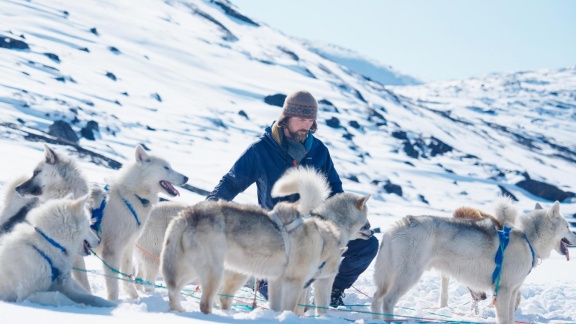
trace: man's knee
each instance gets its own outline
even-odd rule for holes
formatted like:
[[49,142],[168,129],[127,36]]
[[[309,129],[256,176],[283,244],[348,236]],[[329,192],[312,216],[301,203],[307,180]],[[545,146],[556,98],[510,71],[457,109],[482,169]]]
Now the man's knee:
[[348,250],[343,254],[343,257],[349,257],[363,259],[367,259],[371,260],[374,259],[378,251],[379,243],[376,237],[373,236],[365,240],[361,239],[357,239],[349,242],[347,246],[348,246]]

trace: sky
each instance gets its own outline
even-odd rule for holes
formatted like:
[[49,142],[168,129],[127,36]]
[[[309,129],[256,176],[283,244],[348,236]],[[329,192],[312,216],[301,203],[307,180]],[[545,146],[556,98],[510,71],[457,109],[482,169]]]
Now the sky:
[[576,61],[576,2],[568,0],[537,1],[533,0],[469,0],[465,1],[447,0],[412,0],[408,1],[368,0],[351,1],[347,0],[232,0],[244,13],[289,35],[336,44],[376,59],[381,63],[426,82],[474,77],[496,72],[508,72],[572,66]]
[[[180,2],[149,0],[145,6],[134,6],[134,0],[37,0],[30,2],[0,1],[0,30],[23,36],[32,49],[25,51],[0,49],[0,151],[6,154],[0,161],[0,191],[18,175],[29,175],[43,155],[43,142],[27,141],[26,132],[43,135],[55,120],[76,121],[71,125],[77,133],[91,120],[99,123],[101,136],[94,142],[81,138],[78,145],[124,164],[133,160],[135,144],[141,143],[170,162],[174,169],[190,177],[189,185],[210,191],[240,155],[279,114],[279,107],[264,104],[264,96],[304,87],[320,99],[328,99],[334,106],[325,104],[319,113],[317,137],[327,146],[347,192],[372,195],[368,202],[370,225],[381,230],[378,237],[405,214],[449,216],[455,208],[465,205],[489,210],[502,185],[518,197],[517,207],[522,213],[532,209],[536,201],[548,208],[552,203],[514,186],[526,169],[530,176],[574,192],[574,163],[561,159],[563,147],[573,147],[573,90],[576,86],[576,68],[465,82],[385,89],[305,49],[301,45],[267,29],[249,27],[222,13],[217,5],[201,0],[192,3],[206,15],[196,14]],[[331,310],[327,316],[298,318],[290,312],[276,313],[267,309],[266,301],[258,300],[259,308],[250,312],[238,302],[236,310],[206,315],[199,312],[198,295],[182,295],[185,313],[168,312],[167,289],[160,288],[133,301],[121,292],[117,308],[105,309],[75,305],[48,306],[32,301],[13,303],[0,301],[1,324],[31,323],[86,324],[141,322],[298,323],[372,323],[368,309],[374,289],[372,263],[343,298],[349,309]],[[554,252],[530,273],[521,289],[523,300],[516,316],[520,322],[576,322],[576,263]],[[398,302],[397,315],[446,321],[494,322],[495,312],[489,301],[481,302],[479,316],[470,312],[470,296],[465,286],[451,280],[449,307],[438,309],[440,275],[431,270]],[[50,144],[53,149],[76,160],[90,182],[103,185],[118,172],[68,145]],[[405,143],[390,133],[406,131],[409,138],[428,145],[432,136],[455,148],[452,153],[416,158],[408,157],[402,148]],[[86,257],[92,293],[106,297],[102,262],[94,256]],[[204,196],[179,188],[181,196],[172,199],[192,204],[204,200]],[[517,132],[540,148],[527,148],[501,129]],[[234,199],[237,203],[256,203],[256,192],[250,189]],[[561,209],[566,217],[576,214],[575,201],[562,202]],[[222,29],[215,20],[239,38],[235,43],[223,39]],[[402,187],[402,195],[389,193],[385,188],[388,183]],[[340,127],[328,127],[328,121],[340,120]],[[294,61],[287,48],[301,59]],[[57,62],[44,53],[58,55]],[[116,81],[106,76],[114,72]],[[55,295],[46,294],[46,302]]]

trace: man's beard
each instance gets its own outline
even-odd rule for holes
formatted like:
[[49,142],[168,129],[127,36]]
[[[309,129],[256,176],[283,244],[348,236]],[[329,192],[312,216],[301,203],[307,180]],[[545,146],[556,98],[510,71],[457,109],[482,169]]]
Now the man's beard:
[[306,130],[300,130],[295,132],[289,131],[290,135],[291,138],[299,142],[304,143],[308,135],[308,131]]

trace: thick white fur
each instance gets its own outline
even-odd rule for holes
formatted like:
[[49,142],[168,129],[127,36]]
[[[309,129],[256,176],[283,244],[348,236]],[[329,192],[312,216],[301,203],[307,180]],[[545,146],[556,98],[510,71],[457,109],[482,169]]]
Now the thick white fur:
[[316,170],[312,168],[290,168],[285,173],[274,185],[271,191],[271,197],[281,197],[298,193],[302,193],[305,197],[301,197],[298,203],[298,210],[302,215],[306,215],[328,197],[331,191],[329,184],[324,176],[319,176]]
[[[343,251],[348,241],[367,221],[366,202],[369,196],[362,197],[346,193],[338,194],[323,202],[321,198],[326,196],[326,181],[320,174],[301,168],[297,168],[278,181],[279,185],[273,191],[278,195],[285,195],[297,192],[301,195],[299,207],[287,202],[278,203],[271,212],[256,206],[220,201],[205,201],[186,208],[169,225],[166,233],[161,256],[161,270],[168,289],[170,309],[184,311],[180,301],[180,292],[185,285],[197,279],[203,291],[199,309],[205,313],[210,313],[218,291],[224,296],[233,295],[251,275],[268,280],[270,306],[274,311],[289,310],[302,314],[303,308],[296,306],[306,295],[304,289],[306,283],[313,281],[318,315],[325,312],[329,303],[332,284],[337,273]],[[279,226],[272,220],[272,214],[276,214],[285,226],[298,219],[302,213],[307,215],[312,208],[313,216],[304,220],[300,226],[288,232],[290,248],[287,252]],[[231,298],[220,297],[221,309],[230,309]]]
[[[164,158],[146,153],[142,146],[138,145],[135,152],[135,161],[124,165],[109,183],[108,200],[102,217],[100,237],[102,241],[96,251],[109,266],[103,265],[107,290],[108,300],[117,300],[119,296],[117,273],[113,270],[118,270],[126,274],[133,274],[133,248],[136,240],[147,220],[152,208],[159,200],[159,192],[172,196],[174,193],[168,191],[160,185],[160,181],[165,181],[178,185],[184,185],[189,178],[174,170]],[[128,296],[134,299],[138,298],[138,294],[133,283],[128,281],[123,281],[123,287]],[[135,217],[123,200],[127,200],[136,213],[140,226],[138,224]],[[148,202],[144,204],[140,199],[144,199]]]
[[89,191],[87,179],[77,165],[75,161],[57,153],[45,144],[44,149],[44,156],[42,160],[38,162],[30,176],[20,176],[7,185],[5,189],[0,212],[0,228],[23,207],[27,205],[32,208],[37,206],[41,203],[56,198],[63,198],[72,193],[76,198],[86,195]]
[[[30,211],[26,222],[19,223],[11,232],[5,235],[0,246],[0,273],[3,277],[0,281],[0,299],[8,301],[19,302],[27,299],[34,294],[50,291],[58,291],[75,302],[98,307],[110,307],[116,305],[99,297],[91,295],[72,279],[71,274],[72,264],[74,256],[79,254],[86,255],[87,251],[84,248],[84,241],[91,246],[97,246],[100,240],[90,229],[90,219],[84,206],[89,196],[84,196],[76,200],[62,199],[51,200]],[[66,250],[63,251],[39,233],[37,229]],[[52,279],[53,273],[59,273],[56,279]],[[36,248],[44,253],[45,258]]]
[[[386,314],[385,319],[390,320],[397,302],[419,279],[426,269],[433,268],[445,275],[449,276],[477,291],[493,291],[492,276],[495,267],[494,260],[500,241],[493,222],[487,219],[478,221],[430,216],[407,216],[384,234],[376,261],[374,277],[376,289],[372,303],[372,311],[377,319],[380,313]],[[498,323],[514,323],[514,309],[518,290],[532,268],[538,264],[538,259],[547,258],[553,249],[562,255],[567,252],[563,238],[572,245],[576,244],[576,235],[569,230],[568,224],[560,212],[560,206],[557,201],[551,208],[537,210],[516,219],[517,228],[511,229],[509,243],[504,254],[499,291],[495,305]],[[513,207],[510,205],[496,210],[508,212]],[[535,259],[532,258],[530,244],[535,252]]]
[[[519,212],[514,207],[511,198],[502,196],[496,199],[493,204],[494,214],[485,216],[487,218],[492,218],[496,220],[497,224],[493,224],[499,228],[503,227],[514,227]],[[444,275],[443,275],[441,279],[440,306],[442,308],[448,306],[448,295],[449,277]],[[472,309],[478,314],[478,301],[486,299],[486,293],[483,291],[476,291],[470,290],[472,296],[474,300],[471,305]],[[474,219],[479,220],[483,217],[481,211],[477,211],[473,216],[469,216],[469,219]],[[520,293],[516,298],[516,308],[518,307],[521,297]],[[463,215],[458,216],[463,218]]]
[[[30,210],[51,199],[63,198],[71,194],[76,198],[86,195],[89,191],[88,180],[74,160],[56,152],[47,145],[44,145],[44,158],[38,162],[33,171],[31,176],[22,176],[17,178],[6,187],[0,217],[0,235],[9,232],[14,225],[24,220]],[[72,276],[89,292],[90,286],[85,272],[74,271]],[[74,259],[74,267],[85,269],[84,257],[76,255]]]

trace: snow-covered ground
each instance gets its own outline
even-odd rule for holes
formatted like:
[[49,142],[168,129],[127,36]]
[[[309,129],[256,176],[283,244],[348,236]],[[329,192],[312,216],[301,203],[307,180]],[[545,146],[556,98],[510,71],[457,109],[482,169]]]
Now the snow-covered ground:
[[[576,142],[571,134],[576,117],[576,68],[533,71],[475,79],[404,87],[392,86],[350,69],[340,61],[315,53],[298,41],[241,15],[241,10],[227,1],[172,1],[146,0],[137,4],[129,0],[43,1],[0,1],[0,35],[25,42],[30,49],[0,48],[0,171],[0,188],[19,174],[29,174],[41,158],[44,143],[25,140],[27,133],[47,132],[53,121],[66,120],[77,133],[90,121],[98,122],[101,137],[91,141],[81,137],[79,146],[123,163],[133,159],[135,145],[141,143],[169,160],[174,168],[190,177],[189,185],[210,191],[242,151],[279,115],[281,108],[265,103],[265,97],[307,88],[320,102],[318,137],[327,144],[347,191],[373,195],[369,201],[370,223],[384,231],[404,214],[449,216],[455,208],[465,205],[488,210],[503,187],[516,196],[519,210],[528,211],[538,201],[546,207],[553,203],[515,186],[526,177],[552,184],[565,191],[575,192]],[[238,301],[235,311],[204,315],[199,312],[196,296],[183,296],[188,313],[169,313],[165,289],[133,301],[123,294],[115,309],[101,309],[79,306],[48,307],[29,302],[0,304],[3,321],[76,323],[156,321],[275,322],[371,322],[368,305],[374,290],[372,265],[346,293],[347,310],[333,310],[323,318],[299,318],[288,312],[280,314],[267,310],[265,301],[258,301],[259,309],[250,312]],[[574,264],[555,254],[531,271],[522,289],[523,300],[516,319],[527,322],[576,322]],[[451,281],[450,307],[438,310],[439,274],[430,271],[398,304],[397,314],[440,321],[494,322],[494,309],[481,302],[479,317],[470,312],[470,297],[465,287]],[[80,153],[72,146],[51,144],[57,151],[77,159],[91,182],[102,183],[116,171],[103,162]],[[102,264],[96,257],[87,257],[93,293],[105,296]],[[196,203],[205,197],[181,188],[181,201]],[[566,217],[576,214],[576,203],[569,199],[560,204]],[[256,203],[254,187],[237,197],[238,202]],[[440,142],[453,148],[436,153],[433,148]],[[402,192],[390,193],[390,185],[398,185]]]

